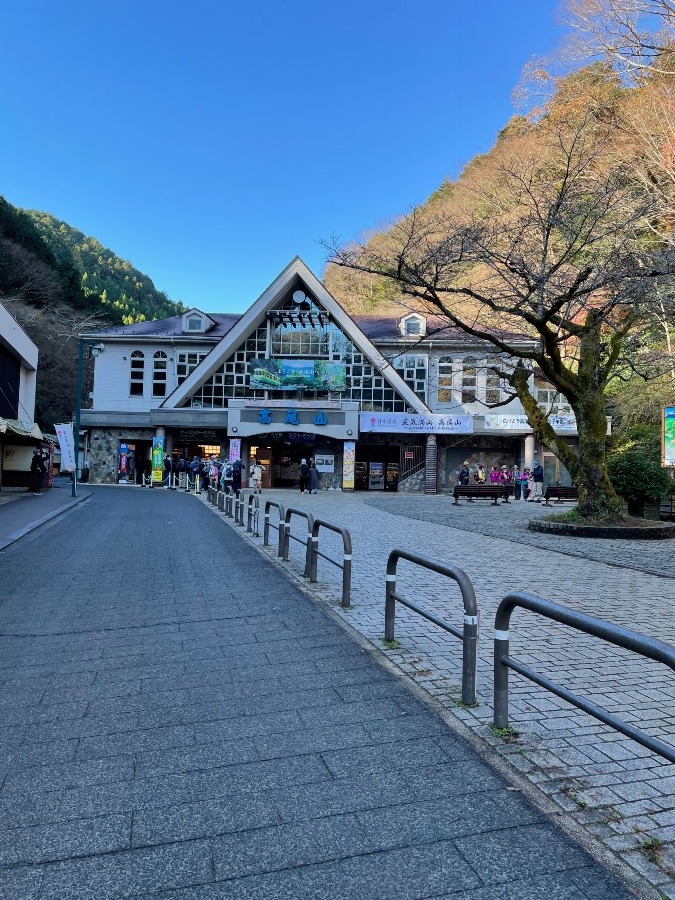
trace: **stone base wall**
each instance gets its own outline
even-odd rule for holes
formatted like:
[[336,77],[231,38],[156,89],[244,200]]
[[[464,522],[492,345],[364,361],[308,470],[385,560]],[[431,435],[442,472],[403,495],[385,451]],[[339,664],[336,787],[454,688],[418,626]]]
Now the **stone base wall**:
[[121,441],[132,442],[136,441],[151,440],[156,434],[155,429],[92,429],[90,445],[90,463],[89,482],[95,484],[117,484],[118,470],[118,459],[119,445]]

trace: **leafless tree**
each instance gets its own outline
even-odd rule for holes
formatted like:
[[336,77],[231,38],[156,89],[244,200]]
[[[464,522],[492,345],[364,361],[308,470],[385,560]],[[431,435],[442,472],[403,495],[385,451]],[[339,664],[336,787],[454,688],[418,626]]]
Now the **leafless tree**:
[[[552,115],[530,131],[515,135],[471,177],[462,179],[449,204],[434,204],[414,210],[391,229],[387,241],[342,247],[335,241],[327,242],[330,263],[387,278],[423,310],[441,315],[448,322],[515,361],[510,371],[503,371],[522,403],[535,434],[560,457],[580,489],[580,513],[586,516],[612,515],[620,508],[605,466],[606,421],[604,396],[609,382],[627,361],[626,342],[629,336],[638,337],[657,285],[666,279],[670,263],[661,247],[657,255],[648,238],[650,218],[657,212],[657,199],[637,186],[634,177],[613,162],[614,124],[593,111],[571,121]],[[532,392],[532,373],[535,366],[570,404],[578,422],[579,448],[577,453],[555,433]]]

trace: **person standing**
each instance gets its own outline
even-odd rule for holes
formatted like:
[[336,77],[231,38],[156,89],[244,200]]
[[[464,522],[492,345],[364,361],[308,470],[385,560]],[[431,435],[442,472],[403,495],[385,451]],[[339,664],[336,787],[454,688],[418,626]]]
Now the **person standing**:
[[252,481],[254,493],[262,494],[262,479],[265,468],[258,460],[254,460],[250,470],[250,476]]
[[232,483],[232,488],[235,493],[241,489],[242,473],[243,465],[241,460],[239,458],[233,462],[232,467],[233,474]]
[[536,460],[533,465],[532,471],[533,491],[533,498],[534,502],[541,502],[543,491],[544,470],[540,462]]
[[511,472],[511,477],[514,487],[514,500],[520,500],[521,496],[521,474],[518,465],[513,465]]
[[318,493],[320,478],[320,474],[313,459],[310,461],[308,481],[308,489],[310,494],[316,494]]
[[47,474],[46,460],[49,460],[49,454],[45,454],[37,447],[33,452],[30,470],[34,483],[37,488],[33,493],[37,496],[42,496],[42,486],[43,488]]
[[301,494],[306,492],[308,490],[309,476],[309,467],[307,463],[306,459],[302,458],[300,463],[299,470],[300,486],[300,490]]
[[521,474],[521,486],[522,500],[527,501],[529,496],[529,486],[530,472],[529,468],[524,468]]
[[457,475],[457,480],[458,484],[465,486],[469,485],[470,481],[470,470],[468,461],[465,461],[459,471]]

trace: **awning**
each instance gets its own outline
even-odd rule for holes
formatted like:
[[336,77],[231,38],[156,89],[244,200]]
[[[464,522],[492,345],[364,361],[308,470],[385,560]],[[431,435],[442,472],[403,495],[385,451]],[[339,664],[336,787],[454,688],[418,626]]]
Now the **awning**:
[[0,435],[8,432],[28,438],[32,438],[38,441],[43,440],[43,436],[39,427],[36,423],[28,422],[23,422],[19,420],[4,419],[0,417]]

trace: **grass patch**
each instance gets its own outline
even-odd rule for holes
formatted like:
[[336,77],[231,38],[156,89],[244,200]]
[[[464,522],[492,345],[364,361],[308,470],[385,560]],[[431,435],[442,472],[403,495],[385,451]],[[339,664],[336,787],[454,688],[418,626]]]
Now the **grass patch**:
[[542,517],[540,521],[584,526],[609,527],[636,527],[646,528],[663,525],[658,519],[635,518],[625,514],[618,514],[602,517],[584,517],[579,514],[578,506],[561,513],[553,513]]
[[507,726],[502,728],[498,727],[491,723],[490,727],[495,735],[506,742],[513,742],[520,736],[520,732],[516,729],[510,726]]
[[388,649],[394,650],[400,648],[400,643],[396,639],[388,640],[384,638],[381,638],[381,643]]
[[571,800],[582,810],[588,809],[588,803],[579,797],[577,792],[571,785],[567,784],[560,791]]
[[642,853],[652,862],[656,864],[660,862],[663,849],[662,841],[657,837],[651,837],[640,843],[639,848]]

